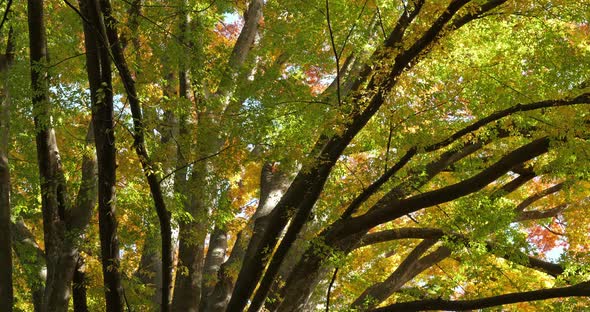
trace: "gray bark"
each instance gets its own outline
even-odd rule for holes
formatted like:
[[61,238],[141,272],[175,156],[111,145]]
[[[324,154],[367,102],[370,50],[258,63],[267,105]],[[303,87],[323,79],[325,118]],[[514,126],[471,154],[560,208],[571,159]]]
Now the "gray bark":
[[[202,294],[202,278],[204,262],[204,241],[208,225],[203,221],[208,218],[209,210],[213,201],[207,194],[217,194],[216,185],[210,185],[207,181],[212,173],[212,168],[207,161],[195,163],[188,185],[190,192],[185,194],[188,201],[185,205],[185,210],[190,213],[196,222],[181,223],[179,237],[179,268],[186,273],[177,274],[173,304],[173,311],[197,312]],[[219,109],[220,116],[230,114],[238,108],[240,103],[229,101],[235,89],[235,82],[240,69],[244,64],[248,54],[252,47],[258,31],[258,23],[262,14],[263,0],[252,0],[244,17],[245,23],[230,56],[217,92],[209,101],[218,101],[222,105]],[[224,142],[222,138],[226,135],[221,124],[223,118],[218,120],[199,113],[199,129],[197,133],[197,159],[206,157],[218,151],[222,146]],[[181,96],[185,96],[187,92],[181,92]],[[181,83],[185,82],[181,75]]]
[[200,305],[200,310],[205,312],[206,303],[206,299],[210,296],[214,289],[214,285],[216,284],[217,277],[217,273],[219,270],[222,263],[224,262],[227,249],[227,232],[223,229],[216,226],[210,237],[208,249],[203,269],[202,290],[202,295]]
[[263,165],[261,172],[261,180],[259,200],[258,206],[252,218],[247,224],[245,229],[240,232],[231,252],[229,259],[222,264],[217,274],[217,282],[211,295],[207,298],[203,304],[206,308],[202,311],[214,311],[218,312],[225,311],[226,307],[229,302],[232,290],[235,284],[235,277],[228,275],[228,270],[233,269],[234,271],[246,257],[255,257],[254,251],[261,239],[269,220],[268,216],[272,211],[290,184],[291,178],[289,175],[281,171],[273,172],[273,164],[267,163]]
[[73,266],[76,262],[71,263],[71,254],[62,253],[65,236],[65,212],[67,211],[68,201],[61,169],[59,153],[55,140],[55,134],[51,126],[48,84],[48,74],[43,64],[48,62],[43,6],[43,0],[28,0],[28,9],[29,39],[30,52],[32,97],[36,135],[37,156],[41,188],[45,249],[47,265],[47,277],[42,306],[43,311],[66,311],[70,293],[70,284],[66,281],[73,271]]

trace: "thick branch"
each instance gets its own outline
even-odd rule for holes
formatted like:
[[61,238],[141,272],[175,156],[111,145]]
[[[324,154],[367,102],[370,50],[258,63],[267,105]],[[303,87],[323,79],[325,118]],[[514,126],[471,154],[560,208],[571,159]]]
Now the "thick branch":
[[448,145],[467,134],[477,130],[484,126],[500,119],[518,112],[530,111],[544,108],[566,106],[578,104],[590,104],[590,93],[585,93],[570,99],[547,100],[525,104],[517,104],[506,109],[494,113],[458,131],[446,139],[438,143],[432,145],[426,148],[427,151],[435,150]]
[[564,203],[549,209],[543,210],[525,211],[520,213],[515,221],[525,221],[553,217],[559,214],[569,207],[569,203]]
[[473,177],[467,179],[455,184],[408,198],[397,202],[391,202],[389,207],[384,207],[380,209],[374,210],[361,216],[353,218],[339,225],[339,229],[336,229],[331,233],[332,237],[341,237],[367,230],[377,225],[393,220],[406,214],[414,212],[424,208],[430,207],[453,200],[478,191],[487,185],[503,175],[516,165],[521,164],[548,151],[550,140],[545,137],[536,140],[515,150],[502,158],[497,162]]
[[415,276],[412,271],[414,267],[420,259],[422,255],[438,241],[437,239],[425,239],[412,250],[405,258],[398,267],[385,281],[376,284],[366,289],[352,304],[352,308],[359,308],[363,306],[366,301],[370,300],[370,304],[369,309],[377,305],[387,298],[398,289],[406,282]]
[[444,310],[469,310],[480,309],[514,303],[534,301],[556,298],[590,296],[590,287],[589,282],[584,282],[579,284],[567,287],[547,289],[507,294],[479,299],[454,301],[450,300],[436,299],[431,299],[408,302],[394,304],[372,310],[372,312],[407,311]]
[[[469,238],[462,234],[446,232],[442,230],[434,228],[400,228],[398,229],[386,230],[368,234],[364,236],[360,244],[354,248],[358,248],[378,243],[401,239],[439,239],[445,235],[451,240],[461,244],[467,247],[469,246]],[[527,258],[528,262],[518,264],[546,273],[552,276],[556,277],[564,272],[564,268],[560,265],[549,262],[527,255],[520,251],[516,250],[506,253],[499,253],[493,242],[486,242],[486,247],[487,251],[497,256],[510,261],[515,258]]]
[[542,191],[537,193],[530,196],[524,200],[515,208],[515,212],[517,213],[521,213],[528,207],[533,203],[542,198],[557,192],[563,189],[564,184],[563,182],[557,184]]
[[[590,93],[584,93],[572,99],[566,99],[550,100],[525,104],[518,104],[504,110],[498,111],[456,132],[447,138],[439,142],[424,147],[425,152],[431,152],[450,145],[466,135],[474,132],[483,127],[504,117],[510,116],[515,113],[552,107],[565,106],[586,103],[590,102]],[[393,167],[389,169],[377,180],[368,187],[353,200],[341,218],[345,219],[351,216],[358,208],[365,201],[378,190],[386,182],[410,161],[417,153],[417,147],[412,147],[406,153]],[[527,205],[537,200],[531,198],[532,202],[528,203]]]

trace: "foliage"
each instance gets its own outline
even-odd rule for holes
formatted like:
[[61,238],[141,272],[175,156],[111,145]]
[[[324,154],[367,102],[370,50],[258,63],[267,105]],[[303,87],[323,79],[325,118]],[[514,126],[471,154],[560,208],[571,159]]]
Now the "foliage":
[[[275,243],[255,254],[270,273],[273,259],[279,259],[275,285],[265,296],[268,310],[277,311],[294,283],[288,276],[299,268],[311,268],[304,309],[324,309],[328,295],[333,311],[370,310],[380,306],[428,299],[467,300],[548,288],[570,286],[588,281],[590,209],[590,114],[590,13],[588,1],[390,1],[383,0],[265,1],[253,43],[246,47],[242,61],[232,61],[248,18],[245,12],[257,1],[143,1],[113,1],[113,14],[143,109],[143,121],[152,172],[159,178],[171,216],[176,243],[202,246],[200,262],[217,247],[227,275],[233,284],[250,259],[231,262],[234,253],[245,252],[250,237],[255,237],[262,207],[277,194],[269,220],[284,220]],[[12,222],[23,222],[38,246],[36,250],[14,243],[16,311],[32,310],[32,299],[25,294],[43,283],[33,257],[44,248],[39,174],[36,159],[26,32],[26,5],[15,2],[8,22],[16,31],[16,61],[8,76],[11,110],[9,151]],[[155,309],[158,284],[156,264],[146,265],[144,255],[159,254],[159,225],[140,157],[135,153],[133,121],[123,80],[114,74],[117,163],[116,206],[123,282],[129,304],[135,310]],[[85,140],[92,114],[84,58],[82,18],[63,1],[45,1],[48,39],[51,115],[68,190],[80,189],[82,158],[95,153]],[[79,241],[88,281],[88,304],[91,311],[103,310],[104,300],[97,218],[95,213]],[[501,308],[507,311],[538,310],[574,310],[589,304],[587,297],[575,297],[536,301],[526,300]],[[450,2],[466,3],[435,37],[398,71],[399,61],[447,10]],[[477,179],[510,155],[542,138],[549,138],[548,149],[509,166],[490,181]],[[413,9],[419,11],[395,46],[384,46],[388,36]],[[379,300],[372,292],[362,305],[354,306],[355,300],[385,284],[398,267],[406,276],[378,291],[389,294]],[[516,107],[513,111],[457,138],[452,135],[481,120]],[[448,26],[489,3],[498,6],[457,28]],[[411,160],[380,184],[379,179],[412,150]],[[355,130],[361,116],[382,93],[382,104]],[[180,73],[188,73],[189,93],[180,95]],[[431,263],[426,260],[440,248],[447,248],[450,254]],[[224,275],[215,271],[202,286],[215,286]],[[187,263],[179,263],[174,276],[190,276]],[[218,231],[224,233],[225,248],[213,245]],[[301,216],[303,224],[289,243],[287,238]],[[353,211],[346,210],[365,192],[370,192]],[[412,260],[424,240],[436,240]],[[561,271],[556,273],[533,263],[535,259]],[[552,102],[537,109],[525,109],[525,105]],[[325,295],[336,267],[338,272],[329,294]],[[283,243],[287,246],[284,259],[278,257]],[[271,199],[263,198],[264,189],[273,191]],[[302,212],[308,202],[311,210],[306,217]],[[140,11],[133,13],[133,3],[140,3]],[[562,182],[560,190],[544,193]],[[381,233],[397,234],[378,240]],[[340,151],[334,142],[346,142]],[[184,226],[192,227],[185,238]]]

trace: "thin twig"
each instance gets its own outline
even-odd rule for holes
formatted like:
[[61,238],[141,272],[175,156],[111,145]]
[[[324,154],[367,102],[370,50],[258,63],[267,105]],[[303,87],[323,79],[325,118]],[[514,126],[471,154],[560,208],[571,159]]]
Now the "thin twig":
[[86,52],[81,52],[65,58],[53,64],[46,66],[47,69],[52,68],[57,66],[69,60],[82,56],[86,55]]
[[5,11],[3,15],[2,21],[0,23],[0,31],[7,20],[9,12],[12,4],[12,0],[8,0]]
[[336,64],[336,71],[337,93],[337,97],[339,107],[341,105],[340,72],[340,57],[336,48],[333,32],[331,25],[329,7],[329,0],[325,0],[326,14],[326,18],[329,32],[330,40]]
[[384,40],[387,37],[383,24],[381,13],[378,5],[376,5],[376,9],[379,21],[380,28],[381,28]]
[[366,7],[368,0],[365,0],[360,12],[357,18],[354,23],[351,27],[348,33],[340,50],[339,54],[339,58],[341,58],[343,51],[348,42],[348,41],[358,22],[362,16]]
[[326,312],[329,312],[330,300],[330,296],[333,285],[337,276],[337,274],[339,269],[340,268],[336,267],[333,274],[332,278],[327,291],[326,302]]
[[386,173],[388,169],[388,165],[389,155],[391,144],[393,130],[393,126],[390,118],[389,120],[389,131],[387,144],[386,148],[385,163],[384,169],[384,173]]
[[203,161],[213,157],[217,156],[223,152],[231,147],[231,145],[230,145],[223,148],[217,152],[200,158],[186,164],[182,166],[177,168],[163,177],[164,178],[160,179],[159,183],[161,183],[166,179],[173,175],[175,173],[179,171],[188,167],[189,166],[201,161]]

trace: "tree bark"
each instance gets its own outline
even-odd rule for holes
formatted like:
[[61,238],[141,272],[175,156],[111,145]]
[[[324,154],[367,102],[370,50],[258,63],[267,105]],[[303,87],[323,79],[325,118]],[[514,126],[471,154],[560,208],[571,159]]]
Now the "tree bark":
[[99,230],[101,245],[101,253],[106,303],[106,311],[111,312],[123,312],[123,291],[121,283],[121,276],[119,270],[119,250],[115,204],[116,162],[116,154],[114,132],[113,107],[113,94],[111,78],[111,64],[109,46],[102,17],[100,15],[100,6],[97,0],[79,0],[81,11],[88,20],[84,22],[84,33],[86,53],[86,66],[90,88],[92,105],[92,118],[97,155],[98,175],[98,192]]
[[43,0],[28,0],[29,41],[30,50],[32,98],[36,135],[37,157],[40,177],[45,245],[45,250],[47,266],[47,277],[43,299],[42,309],[46,311],[66,311],[71,292],[70,285],[75,263],[75,256],[72,252],[70,242],[66,242],[66,228],[65,221],[69,203],[54,132],[51,126],[50,112],[48,75],[45,65],[48,61],[44,20]]
[[[379,80],[376,76],[371,78],[365,89],[370,94],[363,94],[363,98],[370,98],[367,102],[354,97],[350,101],[354,103],[342,133],[328,137],[324,135],[319,139],[314,150],[320,151],[310,167],[300,172],[272,215],[272,221],[257,251],[258,257],[246,260],[239,275],[228,308],[234,310],[242,310],[246,305],[248,300],[254,291],[260,280],[260,285],[257,290],[251,305],[251,310],[255,310],[262,305],[286,254],[309,215],[323,188],[324,184],[334,165],[346,147],[356,135],[367,123],[382,105],[389,91],[395,86],[397,77],[406,69],[412,65],[417,58],[439,39],[443,30],[447,28],[447,24],[460,9],[470,1],[464,0],[451,1],[447,8],[424,34],[408,49],[401,52],[396,56],[393,66],[382,70],[386,73]],[[263,251],[274,250],[278,241],[278,235],[290,219],[291,223],[277,250],[272,257],[267,268]],[[395,37],[397,33],[395,29],[392,34],[394,43],[400,43]],[[262,277],[265,266],[266,271]],[[400,36],[404,33],[402,29]]]
[[74,312],[88,312],[87,299],[87,282],[85,272],[85,268],[84,261],[82,257],[78,257],[78,261],[74,275],[73,280],[73,306]]
[[227,232],[223,229],[216,227],[211,234],[207,253],[203,269],[202,286],[202,292],[200,306],[200,311],[205,311],[206,303],[205,298],[209,297],[214,289],[217,275],[221,265],[224,262],[227,249]]
[[31,233],[22,220],[20,220],[12,224],[12,236],[15,253],[22,265],[34,273],[33,277],[27,280],[28,285],[31,290],[31,297],[35,312],[42,312],[42,305],[44,289],[44,282],[46,279],[46,273],[45,256],[44,252],[37,243],[33,234]]
[[455,301],[440,299],[429,299],[409,302],[397,303],[372,310],[370,312],[416,311],[439,310],[448,310],[457,311],[481,309],[515,303],[549,299],[554,298],[560,298],[578,296],[590,296],[590,286],[588,281],[582,283],[567,287],[546,289],[523,292],[514,293],[478,299],[466,300],[459,300]]
[[202,303],[204,307],[203,311],[212,311],[219,312],[224,311],[230,299],[231,293],[235,284],[235,278],[230,275],[228,271],[237,266],[246,258],[255,257],[254,252],[259,243],[268,224],[270,214],[288,187],[291,181],[291,177],[280,170],[273,172],[273,164],[265,163],[262,167],[261,172],[260,193],[258,206],[255,213],[244,229],[239,233],[228,260],[222,264],[217,273],[217,282],[213,291]]
[[146,287],[153,288],[154,292],[150,300],[157,306],[161,303],[162,289],[162,283],[161,276],[162,278],[161,256],[157,248],[157,238],[153,233],[148,233],[145,238],[143,245],[141,257],[138,269],[135,274]]
[[440,262],[451,254],[451,250],[446,247],[441,247],[429,254],[423,257],[420,256],[437,240],[425,240],[415,248],[404,260],[399,266],[387,279],[368,288],[352,303],[351,307],[360,311],[373,308],[377,306],[397,291],[406,283],[425,270]]
[[179,234],[179,260],[176,278],[174,296],[172,304],[172,311],[178,311],[197,312],[202,291],[202,274],[204,262],[204,243],[207,229],[205,220],[207,216],[205,204],[205,199],[204,186],[195,186],[195,180],[203,180],[201,174],[205,172],[203,164],[194,165],[195,171],[192,173],[191,178],[188,182],[188,187],[192,186],[193,194],[186,194],[190,197],[185,201],[185,209],[191,216],[194,221],[190,222],[181,222]]
[[[206,235],[207,228],[204,222],[208,217],[210,207],[214,200],[206,194],[218,194],[217,185],[211,185],[206,181],[213,171],[210,162],[204,161],[194,165],[188,184],[191,189],[190,202],[185,206],[195,221],[180,225],[179,260],[187,268],[188,274],[177,274],[175,292],[173,305],[175,310],[190,311],[198,311],[202,298],[202,293],[204,257],[204,239]],[[259,0],[251,0],[244,18],[244,26],[230,55],[217,90],[212,99],[204,100],[219,101],[220,106],[217,110],[220,117],[230,114],[237,108],[239,103],[230,99],[235,89],[235,83],[238,73],[254,43],[262,13],[263,1]],[[208,114],[204,118],[199,114],[199,128],[196,135],[197,147],[197,159],[208,156],[220,149],[223,145],[226,135],[221,124],[225,118],[216,118]],[[181,78],[181,83],[186,80]],[[203,305],[208,305],[204,301]]]
[[104,18],[106,33],[105,40],[110,43],[110,49],[113,60],[124,86],[130,106],[134,126],[133,127],[134,148],[138,156],[148,184],[160,225],[162,262],[162,294],[161,311],[166,312],[170,310],[170,306],[172,299],[172,270],[173,263],[171,218],[170,213],[167,209],[158,174],[154,168],[148,153],[145,140],[145,133],[142,109],[135,85],[135,81],[130,71],[124,54],[121,45],[117,29],[117,21],[112,15],[112,8],[109,0],[100,0],[101,10]]
[[14,55],[13,31],[11,27],[8,33],[6,52],[0,64],[0,77],[2,81],[2,89],[0,92],[0,311],[12,312],[14,298],[12,282],[12,254],[11,219],[10,194],[10,172],[8,162],[8,158],[10,118],[10,100],[8,92],[7,79],[7,72],[13,60]]

